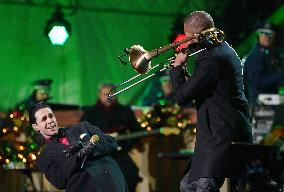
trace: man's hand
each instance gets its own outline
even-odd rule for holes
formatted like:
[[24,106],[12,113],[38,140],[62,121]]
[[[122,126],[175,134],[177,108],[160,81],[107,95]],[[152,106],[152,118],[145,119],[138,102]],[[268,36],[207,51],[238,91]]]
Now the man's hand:
[[175,55],[175,59],[171,65],[174,67],[176,67],[185,63],[188,56],[186,53],[181,52]]
[[80,159],[85,158],[83,157],[88,156],[92,154],[93,152],[94,147],[95,149],[95,144],[92,142],[86,142],[88,143],[84,143],[84,145],[82,149],[76,153],[76,157]]
[[83,148],[78,151],[78,154],[77,152],[76,157],[80,159],[90,155],[92,154],[96,145],[95,144],[100,140],[98,135],[93,135],[90,140],[91,141],[86,142],[83,144]]
[[68,149],[63,150],[63,154],[64,152],[66,156],[72,155],[75,154],[80,151],[80,149],[84,148],[83,147],[83,144],[81,142],[77,142],[79,143],[72,145],[67,148]]

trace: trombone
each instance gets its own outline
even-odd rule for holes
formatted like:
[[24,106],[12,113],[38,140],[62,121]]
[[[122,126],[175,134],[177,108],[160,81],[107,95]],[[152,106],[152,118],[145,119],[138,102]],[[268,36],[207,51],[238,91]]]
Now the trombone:
[[[124,61],[120,58],[127,55],[129,56],[129,61],[131,65],[138,74],[134,76],[129,79],[118,84],[113,87],[108,94],[108,100],[115,96],[146,80],[152,77],[158,73],[163,71],[171,67],[171,61],[175,59],[175,57],[171,57],[165,61],[159,63],[152,67],[151,64],[151,60],[156,57],[160,55],[173,48],[175,48],[184,43],[188,42],[189,45],[197,45],[203,43],[201,42],[206,42],[207,46],[199,49],[191,53],[189,51],[189,46],[184,50],[188,55],[190,57],[209,48],[220,44],[225,41],[225,36],[224,32],[214,27],[205,30],[201,32],[190,37],[188,37],[182,40],[165,46],[160,48],[155,49],[151,51],[146,51],[142,46],[138,45],[133,45],[130,49],[124,48],[125,54],[118,57],[120,61],[124,64],[128,63]],[[143,78],[123,88],[121,87],[134,80],[143,75]],[[148,76],[147,73],[154,70],[157,70]],[[165,66],[160,69],[156,69],[163,64]],[[119,87],[121,90],[116,91]]]

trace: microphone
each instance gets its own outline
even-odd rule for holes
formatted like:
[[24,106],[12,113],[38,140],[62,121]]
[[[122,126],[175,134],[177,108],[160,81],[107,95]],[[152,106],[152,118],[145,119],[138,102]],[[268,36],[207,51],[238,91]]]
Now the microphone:
[[[99,136],[97,135],[93,135],[88,141],[88,136],[90,136],[86,133],[82,133],[80,136],[81,141],[84,142],[89,142],[93,144],[94,146],[95,144],[95,143],[99,141]],[[85,163],[88,155],[87,154],[85,155],[80,168],[83,169]]]
[[[81,135],[79,136],[81,141],[83,142],[87,142],[87,138],[88,134],[86,133],[81,133],[83,134],[79,134]],[[80,168],[83,169],[87,156],[88,155],[86,155],[83,160]]]

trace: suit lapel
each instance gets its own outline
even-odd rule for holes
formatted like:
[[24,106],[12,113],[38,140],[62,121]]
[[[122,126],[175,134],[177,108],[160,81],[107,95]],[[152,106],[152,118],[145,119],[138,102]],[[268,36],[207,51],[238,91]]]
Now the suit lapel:
[[79,142],[80,137],[79,136],[79,131],[76,127],[72,126],[72,127],[65,128],[67,129],[66,131],[66,135],[68,142],[72,145],[73,145]]

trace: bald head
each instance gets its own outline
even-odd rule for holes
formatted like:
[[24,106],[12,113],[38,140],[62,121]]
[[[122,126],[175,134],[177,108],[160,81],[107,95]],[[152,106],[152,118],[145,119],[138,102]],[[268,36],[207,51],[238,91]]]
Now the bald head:
[[214,27],[214,22],[211,16],[207,13],[203,11],[194,11],[196,12],[192,12],[189,16],[188,15],[184,22],[184,31],[187,36],[191,36],[196,33],[199,33],[204,30]]

